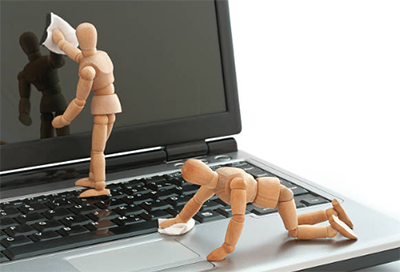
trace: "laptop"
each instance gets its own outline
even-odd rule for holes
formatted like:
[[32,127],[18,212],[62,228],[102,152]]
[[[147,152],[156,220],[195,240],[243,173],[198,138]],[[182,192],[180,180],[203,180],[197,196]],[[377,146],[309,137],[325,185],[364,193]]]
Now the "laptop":
[[[56,1],[1,1],[1,133],[0,270],[4,272],[19,271],[127,271],[349,271],[398,260],[400,244],[399,222],[268,162],[238,149],[238,144],[232,135],[240,133],[241,127],[229,17],[228,1]],[[180,168],[188,158],[200,159],[214,170],[224,166],[239,167],[255,177],[276,176],[293,191],[298,213],[331,208],[334,197],[339,200],[355,224],[354,230],[360,238],[355,242],[339,235],[332,239],[301,241],[290,238],[276,209],[265,209],[249,204],[246,210],[245,226],[235,251],[223,262],[207,262],[205,256],[222,244],[231,215],[230,206],[213,196],[194,217],[196,224],[193,230],[182,236],[165,236],[157,232],[157,219],[174,217],[199,188],[185,181],[180,174]],[[74,180],[88,176],[93,118],[90,113],[90,96],[87,106],[67,129],[60,131],[49,126],[49,120],[62,109],[63,101],[69,102],[74,98],[78,76],[76,63],[50,54],[44,47],[40,47],[42,56],[58,58],[58,68],[49,67],[47,62],[41,66],[43,77],[35,77],[36,85],[18,81],[18,75],[30,61],[20,44],[20,37],[28,32],[39,41],[44,31],[46,17],[52,11],[75,27],[86,20],[96,25],[99,35],[98,48],[107,51],[115,66],[115,87],[124,111],[117,115],[115,127],[106,146],[107,186],[112,192],[108,197],[78,198],[83,189],[74,185]],[[51,103],[55,92],[59,103]],[[37,83],[45,82],[49,88]]]

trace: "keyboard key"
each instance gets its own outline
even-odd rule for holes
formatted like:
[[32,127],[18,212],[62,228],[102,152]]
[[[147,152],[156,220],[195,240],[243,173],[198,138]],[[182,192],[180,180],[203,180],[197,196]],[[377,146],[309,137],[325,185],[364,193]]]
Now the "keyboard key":
[[162,180],[154,181],[147,183],[147,187],[152,190],[156,190],[155,191],[163,188],[166,189],[171,189],[176,187],[176,185],[172,183],[167,181],[167,180],[163,178]]
[[42,221],[34,224],[31,226],[37,230],[37,231],[42,232],[48,231],[51,230],[57,230],[63,227],[63,226],[59,221],[55,220],[50,220],[46,221]]
[[218,220],[224,219],[227,218],[218,213],[214,211],[203,211],[205,212],[200,212],[196,214],[193,218],[201,223],[203,223]]
[[34,223],[46,220],[46,218],[39,213],[31,213],[27,214],[21,215],[15,218],[15,220],[19,222],[21,224],[34,224]]
[[9,227],[18,225],[18,222],[11,218],[1,218],[0,221],[0,228],[3,229]]
[[257,215],[264,215],[277,212],[277,209],[266,208],[262,208],[254,205],[253,204],[249,204],[246,209],[251,212]]
[[121,199],[124,203],[129,204],[140,204],[141,202],[150,201],[156,199],[157,193],[157,191],[151,191],[151,192],[144,194],[138,193],[134,195],[127,196]]
[[106,219],[110,220],[115,218],[119,216],[118,214],[113,211],[107,209],[105,210],[96,211],[90,214],[85,215],[93,221],[97,221]]
[[57,208],[59,209],[51,210],[50,210],[42,214],[47,218],[50,219],[59,219],[64,218],[68,216],[72,216],[75,215],[74,213],[69,210],[65,208]]
[[70,210],[75,214],[85,214],[92,213],[97,210],[99,210],[99,208],[95,206],[90,204],[91,203],[84,203],[81,205],[79,204],[74,206],[68,209]]
[[20,206],[18,209],[23,213],[26,214],[35,212],[40,213],[48,210],[49,208],[45,205],[41,203],[37,203],[33,204]]
[[[161,200],[164,200],[169,197],[180,195],[180,194],[181,193],[177,194],[175,188],[173,189],[166,189],[162,188],[157,191],[157,198]],[[176,187],[175,184],[174,187]]]
[[259,178],[264,177],[275,176],[265,171],[260,169],[260,168],[249,165],[250,166],[243,167],[242,169],[247,172],[247,173],[252,175],[255,178]]
[[211,200],[206,200],[208,201],[204,202],[201,208],[201,211],[212,210],[219,209],[217,208],[221,208],[224,206],[219,203],[215,201]]
[[87,224],[93,221],[87,217],[83,215],[76,215],[74,216],[69,216],[62,219],[60,221],[62,224],[68,227],[70,227],[74,225],[80,225]]
[[18,207],[22,205],[23,205],[27,204],[23,202],[24,201],[18,200],[16,201],[10,202],[6,205],[9,207]]
[[130,214],[132,215],[122,216],[121,216],[115,219],[111,220],[112,221],[116,224],[120,226],[126,225],[139,223],[143,222],[147,222],[144,219],[136,215]]
[[33,243],[32,240],[31,240],[25,236],[18,236],[14,237],[9,237],[1,240],[1,244],[6,248],[8,248]]
[[55,200],[47,202],[44,204],[47,206],[52,210],[60,208],[68,208],[74,205],[75,205],[75,203],[67,198],[56,198]]
[[302,195],[301,198],[300,202],[306,205],[307,206],[317,205],[326,203],[330,203],[327,200],[321,197],[316,196],[309,194],[305,195]]
[[57,252],[62,250],[75,248],[99,243],[123,238],[132,237],[140,235],[152,233],[157,231],[158,225],[157,221],[150,221],[113,228],[107,233],[102,233],[90,232],[64,237],[60,239],[54,239],[42,242],[28,244],[23,246],[13,247],[4,251],[4,254],[10,259],[14,260],[41,255],[43,254]]
[[126,196],[126,194],[123,190],[122,186],[121,186],[117,184],[113,184],[109,186],[108,185],[108,189],[110,189],[110,193],[112,198],[120,198]]
[[121,186],[123,191],[127,194],[129,195],[133,195],[138,193],[145,194],[151,191],[149,188],[145,187],[144,183],[143,182],[139,182],[137,183],[132,183],[124,184]]
[[105,219],[106,220],[102,220],[85,225],[85,227],[91,231],[94,231],[108,229],[113,227],[116,226],[112,221]]
[[179,196],[174,196],[166,199],[165,201],[170,204],[174,206],[183,205],[181,204],[185,204],[194,196],[192,195],[181,195]]
[[174,217],[169,213],[168,212],[161,210],[157,210],[159,211],[149,212],[145,212],[141,214],[139,216],[148,221],[155,220],[161,218],[169,218]]
[[34,233],[38,231],[37,230],[26,224],[21,224],[23,225],[14,226],[4,229],[4,232],[8,235],[14,237],[21,235],[29,235]]
[[307,190],[303,188],[293,184],[294,185],[288,186],[290,187],[286,186],[286,187],[293,191],[294,196],[306,194],[308,194],[308,191]]
[[107,201],[107,205],[105,206],[101,206],[97,204],[96,204],[99,208],[104,209],[112,209],[122,206],[126,205],[127,204],[120,199],[116,198],[111,198],[111,199]]
[[61,235],[54,231],[47,231],[43,232],[38,232],[34,234],[30,235],[29,234],[29,238],[35,242],[47,241],[48,240],[54,239],[58,239],[62,237]]
[[184,183],[186,184],[182,184],[184,185],[180,187],[182,188],[181,193],[182,194],[194,194],[198,191],[200,187],[197,185],[192,184],[188,183]]
[[22,213],[16,208],[14,207],[6,207],[8,208],[0,209],[0,218],[1,218],[0,220],[7,217],[14,217]]
[[32,199],[29,203],[29,205],[35,204],[38,203],[44,204],[46,202],[50,200],[47,197],[43,196],[38,196],[40,197],[36,197]]
[[131,215],[143,213],[143,208],[138,205],[132,204],[131,205],[123,206],[119,207],[113,210],[120,215],[124,216],[125,215]]
[[172,208],[172,206],[166,202],[161,200],[156,200],[154,201],[147,201],[140,204],[141,207],[147,211],[150,212],[150,211],[163,210],[170,208]]
[[76,225],[74,226],[61,228],[61,229],[57,231],[60,235],[65,236],[71,236],[81,234],[89,231],[88,229],[80,225]]

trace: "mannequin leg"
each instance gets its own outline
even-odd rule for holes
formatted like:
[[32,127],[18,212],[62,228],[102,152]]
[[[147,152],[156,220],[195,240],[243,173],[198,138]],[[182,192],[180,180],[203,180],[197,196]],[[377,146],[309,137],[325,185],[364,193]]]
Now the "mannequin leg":
[[316,211],[307,213],[305,213],[298,215],[298,224],[301,225],[312,225],[323,222],[329,220],[330,215],[334,215],[336,216],[348,226],[353,229],[353,224],[341,205],[340,204],[337,199],[333,199],[332,204],[333,207],[325,210]]
[[53,118],[54,118],[52,113],[50,112],[46,112],[48,113],[41,113],[41,122],[40,131],[41,135],[40,137],[41,139],[54,137],[54,129],[51,123],[52,123]]
[[107,137],[107,129],[108,119],[107,115],[96,115],[94,118],[94,124],[92,136],[92,141],[91,164],[92,164],[94,185],[95,189],[90,189],[82,193],[79,197],[88,197],[102,195],[106,195],[110,193],[109,189],[105,189],[105,163],[104,150],[106,145]]
[[115,114],[108,114],[107,117],[108,115],[107,131],[107,141],[108,139],[109,138],[113,128],[116,118]]
[[232,180],[230,185],[231,189],[231,207],[233,216],[230,221],[226,234],[224,243],[221,247],[214,250],[207,256],[207,260],[212,261],[220,261],[226,258],[228,254],[233,252],[240,236],[243,228],[245,218],[246,204],[246,184],[244,180],[240,178],[237,178]]
[[[337,218],[335,214],[336,212],[333,210],[326,215],[331,225],[329,226],[300,225],[298,225],[296,207],[293,197],[293,193],[290,190],[283,186],[281,186],[281,190],[278,205],[278,211],[283,221],[285,228],[289,231],[289,235],[294,238],[302,239],[307,240],[307,239],[324,238],[332,238],[336,235],[338,231],[344,236],[351,239],[357,239],[356,234],[344,223]],[[315,218],[314,221],[320,220],[324,218],[324,216],[320,211],[314,214]],[[302,222],[306,222],[305,220]]]
[[[76,181],[75,185],[79,186],[95,188],[94,174],[93,171],[93,160],[91,160],[90,163],[90,167],[89,178],[84,178],[77,181]],[[116,119],[115,114],[108,114],[107,117],[108,117],[107,126],[107,141],[111,133]],[[93,149],[91,153],[91,159],[93,156]]]

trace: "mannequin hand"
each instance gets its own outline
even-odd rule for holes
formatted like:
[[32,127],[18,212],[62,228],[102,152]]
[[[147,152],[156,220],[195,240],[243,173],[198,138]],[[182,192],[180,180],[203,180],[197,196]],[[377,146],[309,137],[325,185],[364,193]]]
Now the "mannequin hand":
[[32,124],[32,120],[30,116],[26,113],[22,113],[19,115],[19,119],[22,124],[26,126],[30,126]]
[[60,116],[55,117],[52,122],[52,126],[55,128],[61,128],[65,126],[71,124],[68,122],[63,121],[66,119],[62,118],[62,115],[58,115]]
[[32,124],[32,120],[29,114],[31,106],[29,98],[23,97],[22,97],[19,102],[19,118],[20,122],[26,126],[30,126]]
[[62,33],[59,29],[54,29],[53,32],[53,40],[57,45],[62,41],[65,39],[63,34]]
[[159,224],[159,227],[163,229],[167,228],[177,223],[176,220],[176,218],[171,218],[169,219],[168,219]]

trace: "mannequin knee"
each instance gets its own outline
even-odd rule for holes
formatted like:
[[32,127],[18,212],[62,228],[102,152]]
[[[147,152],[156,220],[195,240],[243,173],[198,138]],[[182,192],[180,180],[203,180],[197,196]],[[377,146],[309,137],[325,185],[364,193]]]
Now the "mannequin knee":
[[296,229],[290,230],[288,231],[289,235],[293,238],[297,238],[298,234],[298,232],[297,227]]
[[107,125],[108,123],[108,119],[107,115],[96,115],[94,118],[94,123],[98,125]]

